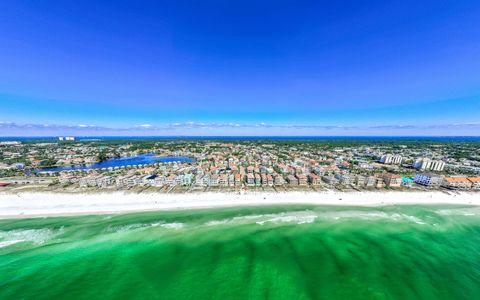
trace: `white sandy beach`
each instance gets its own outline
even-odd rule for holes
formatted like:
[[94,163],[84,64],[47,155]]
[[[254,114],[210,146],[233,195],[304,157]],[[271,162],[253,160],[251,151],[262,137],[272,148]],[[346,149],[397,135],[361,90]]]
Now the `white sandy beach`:
[[0,218],[7,218],[71,215],[117,213],[163,210],[206,208],[242,206],[294,204],[368,206],[419,204],[455,204],[480,205],[480,193],[470,192],[457,193],[429,192],[348,192],[344,193],[331,191],[327,192],[300,192],[270,193],[257,193],[249,192],[241,194],[227,193],[160,194],[107,193],[89,194],[36,193],[0,194]]

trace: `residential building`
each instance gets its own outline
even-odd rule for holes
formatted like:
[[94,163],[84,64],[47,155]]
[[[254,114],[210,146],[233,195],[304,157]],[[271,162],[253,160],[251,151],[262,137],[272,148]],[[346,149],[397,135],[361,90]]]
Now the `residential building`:
[[341,184],[346,185],[354,184],[355,180],[356,179],[348,174],[336,174],[335,177]]
[[220,174],[219,177],[219,185],[222,186],[228,186],[228,175],[226,174]]
[[260,174],[256,173],[255,173],[254,177],[255,181],[255,185],[257,186],[261,186],[261,178]]
[[398,175],[389,173],[385,174],[383,174],[382,177],[384,181],[386,186],[391,187],[401,187],[402,183],[402,177]]
[[274,185],[279,186],[284,184],[285,182],[285,181],[282,175],[280,174],[275,174],[274,177]]
[[468,177],[470,178],[466,178],[472,183],[472,189],[476,190],[480,190],[480,177]]
[[321,185],[321,180],[319,176],[314,173],[310,173],[308,176],[308,179],[311,185],[317,186]]
[[375,187],[377,183],[377,178],[374,176],[369,176],[365,178],[365,187]]
[[442,171],[443,171],[446,163],[440,160],[432,160],[428,158],[419,158],[421,159],[417,159],[413,164],[413,167],[420,170]]
[[451,177],[447,177],[443,178],[442,186],[451,189],[459,189],[464,190],[471,189],[472,187],[472,182],[465,177],[457,176],[453,176]]
[[307,176],[304,174],[297,174],[296,177],[298,181],[298,183],[299,185],[304,186],[308,185],[308,183]]
[[192,184],[193,180],[193,174],[192,174],[188,173],[190,174],[185,174],[183,175],[183,179],[182,183],[183,185],[187,185],[188,186]]
[[384,164],[401,164],[402,160],[402,156],[398,155],[386,154],[387,155],[382,155],[380,159],[380,162]]
[[267,174],[266,176],[267,180],[267,185],[271,186],[274,185],[274,180],[272,175],[271,174]]
[[299,183],[297,177],[295,177],[295,176],[291,174],[287,176],[287,183],[290,185],[298,185]]
[[255,178],[253,174],[252,173],[248,173],[247,176],[247,185],[252,186],[256,185],[255,184]]
[[385,187],[385,183],[383,177],[377,176],[379,177],[375,176],[376,178],[375,187],[378,188],[383,188]]
[[366,177],[362,175],[357,175],[355,178],[355,185],[360,186],[365,186]]
[[220,179],[219,174],[212,174],[210,177],[209,185],[212,186],[218,186],[220,182]]
[[414,178],[414,182],[421,185],[432,187],[437,187],[441,185],[443,181],[443,176],[433,174],[423,173],[417,173]]
[[242,184],[242,175],[237,173],[237,174],[234,175],[234,182],[235,186],[241,186]]
[[322,176],[322,180],[326,183],[329,184],[334,185],[339,183],[339,180],[332,175],[327,175],[329,176]]

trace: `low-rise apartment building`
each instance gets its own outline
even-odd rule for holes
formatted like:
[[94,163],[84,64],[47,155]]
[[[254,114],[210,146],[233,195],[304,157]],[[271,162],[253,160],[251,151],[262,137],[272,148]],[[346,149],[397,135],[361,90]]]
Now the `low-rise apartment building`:
[[451,189],[455,189],[466,190],[471,189],[472,185],[472,182],[465,177],[462,177],[457,176],[453,177],[446,177],[443,179],[442,186]]
[[434,174],[422,173],[417,173],[414,178],[414,182],[418,184],[430,187],[437,187],[441,185],[443,181],[443,176],[438,175]]

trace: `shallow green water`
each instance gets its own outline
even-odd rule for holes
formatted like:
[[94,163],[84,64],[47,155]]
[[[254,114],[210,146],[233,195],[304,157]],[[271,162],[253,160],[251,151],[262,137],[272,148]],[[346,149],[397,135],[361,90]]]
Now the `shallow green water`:
[[0,220],[0,299],[460,299],[480,299],[480,208],[424,206],[373,208],[344,208],[301,206],[272,207],[150,213],[108,216],[91,216],[21,220]]

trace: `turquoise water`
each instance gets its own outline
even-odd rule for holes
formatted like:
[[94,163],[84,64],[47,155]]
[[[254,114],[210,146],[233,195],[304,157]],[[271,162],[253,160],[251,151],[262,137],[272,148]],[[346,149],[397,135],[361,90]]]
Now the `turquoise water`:
[[480,208],[455,206],[397,206],[373,208],[309,206],[283,206],[276,207],[237,208],[113,215],[11,220],[0,220],[0,299],[480,299]]

